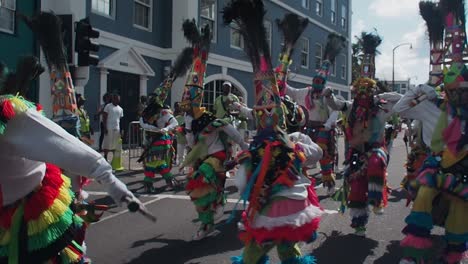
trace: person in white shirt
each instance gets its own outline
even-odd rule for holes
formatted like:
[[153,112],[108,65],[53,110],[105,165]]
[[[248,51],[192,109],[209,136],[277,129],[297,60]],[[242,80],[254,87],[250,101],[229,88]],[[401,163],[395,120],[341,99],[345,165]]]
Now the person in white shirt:
[[112,97],[112,103],[106,105],[104,109],[103,117],[104,129],[104,135],[105,133],[103,144],[104,157],[107,161],[107,156],[109,151],[115,151],[116,146],[121,136],[120,131],[120,120],[123,116],[123,109],[119,106],[120,100],[120,96],[115,93]]

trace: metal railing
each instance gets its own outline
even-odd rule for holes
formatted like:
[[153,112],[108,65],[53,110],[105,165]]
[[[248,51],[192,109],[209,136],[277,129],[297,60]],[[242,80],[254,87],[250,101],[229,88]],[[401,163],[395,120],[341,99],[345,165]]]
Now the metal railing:
[[133,121],[129,123],[128,128],[128,139],[127,143],[128,153],[128,170],[131,170],[132,159],[136,159],[138,160],[143,152],[144,136],[144,132],[140,125],[139,121]]

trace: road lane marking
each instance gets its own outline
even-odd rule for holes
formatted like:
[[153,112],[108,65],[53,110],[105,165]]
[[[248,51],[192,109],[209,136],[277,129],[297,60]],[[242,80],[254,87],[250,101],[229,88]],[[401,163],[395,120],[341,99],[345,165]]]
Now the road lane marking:
[[[138,195],[138,197],[149,198],[158,198],[163,199],[167,198],[172,199],[186,200],[190,200],[190,197],[186,195],[166,194],[140,194],[142,195]],[[89,191],[86,192],[90,195],[97,196],[107,196],[108,194],[107,192]],[[228,198],[227,201],[229,203],[237,203],[238,199],[232,198]]]
[[[104,221],[109,220],[116,217],[124,214],[129,212],[129,210],[127,209],[124,210],[119,212],[102,218],[97,222],[92,224],[94,225],[104,222]],[[155,199],[148,201],[142,204],[146,206],[159,200],[164,199],[164,197],[156,197]]]

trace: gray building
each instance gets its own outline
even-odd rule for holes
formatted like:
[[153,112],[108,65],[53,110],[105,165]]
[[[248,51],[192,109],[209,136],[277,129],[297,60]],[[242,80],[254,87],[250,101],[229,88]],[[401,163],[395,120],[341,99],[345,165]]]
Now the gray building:
[[[99,30],[101,47],[99,54],[101,61],[97,67],[90,67],[89,80],[84,88],[84,92],[87,99],[87,108],[91,116],[101,103],[101,96],[107,92],[118,92],[121,96],[125,115],[123,126],[136,118],[136,108],[139,96],[148,94],[159,84],[178,53],[188,45],[181,30],[182,20],[195,18],[200,25],[209,23],[215,31],[207,69],[204,102],[210,108],[220,91],[222,81],[231,81],[237,93],[245,98],[248,104],[252,105],[254,101],[252,89],[252,66],[243,51],[243,40],[234,26],[223,26],[221,10],[229,0],[85,0],[81,5],[78,17],[89,16],[93,26]],[[295,87],[305,87],[310,85],[316,69],[320,66],[328,33],[334,32],[345,36],[347,40],[346,49],[338,56],[329,79],[329,84],[336,92],[344,97],[349,98],[349,87],[351,72],[351,55],[349,41],[351,37],[351,0],[264,0],[267,10],[265,25],[267,29],[274,64],[277,61],[281,46],[281,35],[278,30],[275,20],[283,17],[287,13],[295,13],[308,19],[310,23],[305,32],[297,44],[292,66],[290,84]],[[180,100],[185,79],[181,77],[175,84],[171,93],[170,105]],[[75,13],[79,1],[65,0],[70,4],[69,12]],[[42,101],[47,101],[48,86],[41,86]],[[52,0],[42,0],[51,3],[45,7],[54,10]],[[59,14],[68,12],[63,9]]]

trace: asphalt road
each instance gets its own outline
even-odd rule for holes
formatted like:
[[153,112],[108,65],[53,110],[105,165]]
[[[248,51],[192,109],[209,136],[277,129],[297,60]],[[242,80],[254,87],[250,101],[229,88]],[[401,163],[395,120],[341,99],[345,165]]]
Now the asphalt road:
[[[114,206],[104,215],[100,222],[94,224],[88,229],[87,240],[88,252],[94,263],[100,264],[111,263],[115,264],[120,263],[136,264],[145,263],[170,264],[215,264],[230,263],[230,257],[241,254],[242,244],[237,238],[235,221],[229,224],[225,222],[231,214],[238,197],[237,189],[233,185],[232,179],[227,180],[229,202],[215,233],[201,241],[191,241],[191,236],[197,231],[196,214],[192,204],[183,191],[175,192],[166,192],[161,188],[155,195],[144,195],[141,182],[144,176],[140,173],[130,173],[118,177],[128,184],[129,188],[136,193],[147,206],[158,218],[157,222],[153,223],[137,214],[130,213],[123,208]],[[404,226],[403,220],[408,214],[410,209],[405,206],[406,200],[405,195],[398,188],[403,175],[406,152],[401,136],[395,140],[388,169],[388,182],[394,189],[389,199],[389,205],[382,216],[371,215],[368,226],[367,236],[365,238],[352,235],[353,229],[349,227],[350,219],[348,214],[334,213],[339,204],[327,197],[323,189],[317,190],[321,200],[321,205],[331,213],[322,218],[318,238],[313,244],[301,244],[302,252],[306,254],[313,254],[320,264],[346,263],[351,264],[374,263],[397,263],[402,253],[399,242],[403,237],[401,231]],[[93,183],[88,189],[97,203],[111,203],[110,198],[106,197],[102,187]],[[272,251],[270,255],[272,263],[279,263],[276,252]],[[441,241],[442,230],[437,228],[434,232],[437,241]],[[340,152],[340,163],[344,157]],[[163,180],[156,185],[163,186]],[[344,150],[340,141],[340,151]],[[233,214],[238,218],[238,211]],[[341,187],[341,180],[337,184]]]

